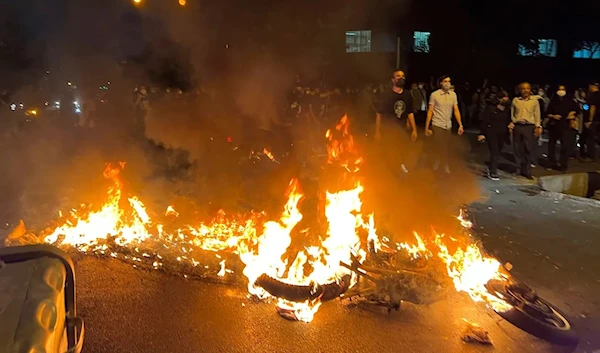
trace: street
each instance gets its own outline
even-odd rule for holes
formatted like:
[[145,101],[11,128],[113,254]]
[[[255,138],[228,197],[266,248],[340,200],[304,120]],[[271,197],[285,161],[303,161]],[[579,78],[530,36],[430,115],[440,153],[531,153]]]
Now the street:
[[[82,257],[77,263],[79,311],[86,321],[85,352],[274,352],[481,352],[493,350],[500,352],[569,352],[573,349],[551,345],[516,328],[479,303],[473,303],[465,293],[453,293],[447,298],[429,306],[403,305],[399,312],[384,314],[347,307],[339,301],[324,303],[312,323],[291,322],[279,317],[273,304],[255,303],[248,299],[243,288],[214,284],[157,271],[140,270],[118,260]],[[576,352],[593,352],[600,349],[600,340],[597,335],[600,324],[600,282],[599,241],[596,237],[600,228],[597,205],[572,199],[556,199],[555,195],[540,194],[529,184],[510,179],[498,184],[480,179],[484,199],[470,206],[476,233],[482,238],[485,248],[503,261],[510,261],[514,266],[513,273],[538,291],[544,297],[567,313],[580,334],[581,340]],[[463,318],[480,325],[490,333],[494,348],[463,342],[460,337],[465,327]]]

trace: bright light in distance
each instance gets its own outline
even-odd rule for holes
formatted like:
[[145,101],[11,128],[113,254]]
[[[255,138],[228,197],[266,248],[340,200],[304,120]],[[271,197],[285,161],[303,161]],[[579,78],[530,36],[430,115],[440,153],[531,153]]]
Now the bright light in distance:
[[16,103],[15,105],[14,103],[10,105],[10,109],[13,111],[17,110],[16,109]]
[[132,1],[136,4],[141,4],[142,0],[134,0]]
[[179,0],[179,4],[182,6],[185,6],[187,1],[185,0]]
[[71,82],[67,82],[67,85],[70,86],[73,84]]

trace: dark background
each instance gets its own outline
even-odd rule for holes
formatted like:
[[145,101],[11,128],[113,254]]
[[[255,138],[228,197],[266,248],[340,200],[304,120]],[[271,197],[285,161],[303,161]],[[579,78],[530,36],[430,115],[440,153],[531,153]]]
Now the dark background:
[[[556,0],[510,1],[451,0],[439,1],[393,0],[313,1],[208,1],[188,0],[184,8],[175,1],[144,0],[141,6],[136,6],[129,0],[0,0],[0,89],[14,90],[26,84],[37,83],[47,70],[77,78],[103,74],[111,70],[137,82],[146,81],[161,85],[188,89],[226,74],[238,77],[257,66],[285,68],[287,81],[299,72],[308,80],[322,77],[341,85],[385,80],[396,63],[396,53],[345,53],[345,31],[364,29],[402,39],[401,67],[406,69],[409,79],[422,80],[445,73],[453,74],[455,82],[467,79],[474,82],[489,78],[491,82],[510,85],[520,81],[583,84],[600,76],[600,60],[572,59],[572,52],[586,40],[600,41],[600,1],[560,1]],[[534,38],[550,38],[558,40],[557,58],[537,57],[521,57],[516,54],[518,45]],[[412,35],[415,30],[431,32],[429,55],[412,53]]]

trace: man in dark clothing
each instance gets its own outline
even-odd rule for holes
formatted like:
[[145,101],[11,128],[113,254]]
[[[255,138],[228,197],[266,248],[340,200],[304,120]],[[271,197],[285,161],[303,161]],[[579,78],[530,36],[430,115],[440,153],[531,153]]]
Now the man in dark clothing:
[[383,93],[377,105],[375,140],[384,140],[386,146],[384,150],[387,155],[388,163],[394,166],[398,164],[400,165],[402,172],[407,172],[406,163],[407,162],[406,147],[402,145],[408,143],[404,125],[407,118],[412,129],[411,140],[415,141],[417,137],[417,130],[414,116],[413,99],[409,91],[404,89],[406,81],[405,75],[403,71],[398,70],[394,72],[391,80],[394,85],[392,90]]
[[[548,122],[546,126],[549,132],[548,156],[551,164],[550,168],[565,172],[567,170],[569,157],[575,142],[576,131],[572,128],[578,107],[573,98],[567,95],[565,86],[561,85],[553,97],[548,105],[546,117],[547,116]],[[556,161],[556,145],[557,141],[561,141],[560,158],[560,166]]]
[[498,162],[504,143],[507,139],[509,131],[508,126],[511,121],[511,112],[508,94],[504,90],[497,93],[494,103],[490,102],[485,108],[481,125],[481,132],[478,138],[479,142],[486,140],[490,151],[489,178],[493,180],[499,180],[497,170]]
[[596,146],[596,139],[600,118],[600,95],[599,89],[600,87],[600,83],[594,83],[590,84],[587,98],[588,110],[583,112],[583,128],[580,149],[580,154],[584,161],[588,162],[597,161]]

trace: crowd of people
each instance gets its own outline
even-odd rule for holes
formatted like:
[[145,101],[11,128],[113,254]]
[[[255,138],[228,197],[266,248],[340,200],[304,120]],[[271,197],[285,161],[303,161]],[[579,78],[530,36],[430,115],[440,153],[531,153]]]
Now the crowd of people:
[[[333,125],[346,113],[351,117],[354,130],[384,144],[399,147],[386,152],[388,159],[403,172],[408,171],[407,150],[401,146],[423,138],[431,148],[419,153],[418,162],[446,173],[452,171],[448,161],[454,151],[455,135],[462,135],[466,129],[479,129],[478,140],[489,146],[489,178],[498,179],[498,164],[505,146],[511,145],[518,173],[531,179],[531,169],[539,165],[542,152],[547,156],[547,168],[566,172],[571,158],[578,158],[586,162],[597,160],[596,148],[599,124],[595,108],[600,104],[599,83],[593,82],[586,88],[570,89],[564,85],[555,86],[523,83],[510,90],[503,87],[489,84],[486,79],[480,87],[475,88],[468,82],[455,86],[448,75],[427,81],[414,81],[410,84],[404,72],[398,69],[386,83],[367,83],[359,87],[337,87],[326,84],[323,80],[306,83],[298,78],[284,101],[270,100],[276,107],[267,110],[274,112],[269,119],[278,121],[264,126],[296,126],[301,132],[302,138],[308,140],[308,147],[319,153],[323,152],[321,144],[324,130]],[[203,85],[193,92],[185,92],[176,89],[168,90],[140,86],[133,91],[131,104],[133,108],[133,127],[143,137],[148,113],[153,105],[170,101],[169,109],[185,109],[193,113],[211,106],[223,106],[216,103],[218,94]],[[69,96],[62,97],[63,107],[56,105],[62,112],[68,104],[68,111],[76,116],[75,126],[92,129],[97,123],[100,110],[106,103],[105,90],[100,93],[84,91],[76,99],[70,85]],[[13,101],[4,93],[2,101],[7,110]],[[541,151],[541,138],[548,142],[547,151]],[[49,108],[54,107],[51,101],[44,104]],[[76,104],[74,112],[70,102]],[[182,104],[189,101],[194,104]]]
[[[586,89],[580,88],[569,91],[565,85],[558,85],[555,90],[548,85],[521,83],[510,92],[505,88],[488,84],[486,79],[480,88],[473,89],[468,81],[458,88],[453,85],[450,76],[444,75],[435,82],[414,82],[408,87],[404,71],[394,71],[389,84],[367,84],[361,89],[327,89],[323,84],[318,88],[297,85],[291,95],[288,116],[304,121],[310,126],[316,126],[340,116],[340,110],[349,111],[362,131],[373,134],[374,138],[399,147],[388,157],[397,163],[400,170],[407,171],[402,145],[416,139],[421,134],[431,140],[436,152],[431,162],[433,169],[451,173],[447,155],[453,151],[453,134],[463,135],[465,127],[479,129],[478,140],[488,144],[490,156],[488,177],[498,180],[498,163],[504,146],[512,144],[517,173],[532,180],[531,170],[540,164],[542,137],[548,140],[548,148],[545,154],[549,162],[546,167],[564,172],[568,171],[569,159],[576,158],[588,163],[597,160],[596,148],[599,125],[595,109],[600,104],[599,83],[593,81]],[[391,128],[402,124],[405,129]]]

